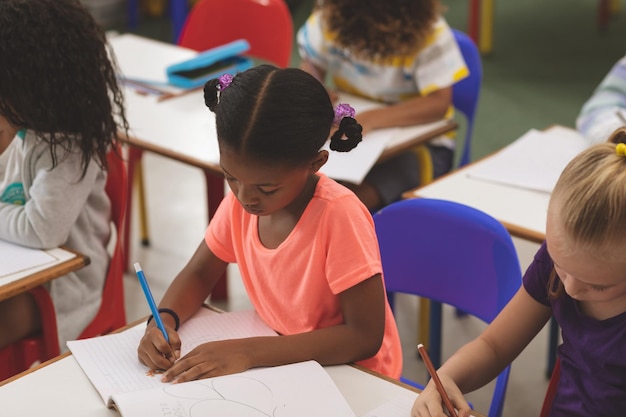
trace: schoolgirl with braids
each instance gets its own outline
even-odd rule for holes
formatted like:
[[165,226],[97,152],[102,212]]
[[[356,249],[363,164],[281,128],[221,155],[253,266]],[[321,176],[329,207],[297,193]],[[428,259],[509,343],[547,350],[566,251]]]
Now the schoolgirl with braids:
[[[165,371],[162,380],[179,382],[239,372],[255,367],[273,366],[314,359],[324,365],[356,362],[395,378],[399,377],[402,365],[400,341],[394,319],[386,299],[376,235],[370,213],[351,191],[319,172],[330,153],[321,149],[337,122],[340,128],[332,133],[331,148],[341,151],[351,150],[361,139],[360,128],[349,106],[342,105],[335,112],[324,86],[312,76],[299,69],[279,69],[265,64],[230,77],[209,81],[204,90],[206,104],[215,115],[221,166],[231,191],[221,203],[194,255],[174,280],[160,303],[161,317],[167,329],[169,345],[151,320],[138,349],[139,360],[152,369]],[[260,317],[281,336],[210,342],[199,346],[179,359],[181,344],[176,328],[200,308],[229,263],[237,263],[250,300]]]
[[[299,49],[302,62],[300,67],[332,86],[338,90],[388,104],[387,106],[358,113],[364,134],[375,129],[414,125],[452,117],[452,86],[469,73],[450,28],[442,16],[439,0],[317,0],[315,9],[297,35]],[[362,184],[347,184],[372,211],[401,198],[402,193],[419,185],[420,169],[415,153],[408,151],[373,167]],[[441,136],[430,141],[427,145],[433,164],[435,178],[452,168],[454,144],[453,137]],[[331,96],[336,98],[336,92],[332,89]]]
[[[65,350],[65,341],[76,338],[94,317],[100,305],[103,285],[109,264],[107,249],[110,236],[110,202],[105,191],[107,173],[106,154],[118,141],[118,130],[127,130],[121,90],[118,86],[113,65],[109,60],[104,32],[77,0],[0,0],[0,141],[0,239],[35,248],[52,248],[62,245],[88,255],[91,262],[87,267],[52,281],[48,287],[55,309],[61,350]],[[39,312],[31,296],[25,293],[0,302],[0,348],[39,330]]]
[[[468,417],[471,411],[462,394],[479,388],[493,379],[514,360],[553,316],[561,327],[563,343],[557,348],[560,365],[559,379],[549,416],[556,417],[623,416],[626,409],[626,143],[626,128],[621,128],[610,136],[609,143],[596,144],[580,153],[564,169],[551,195],[546,223],[546,239],[523,277],[523,286],[498,316],[477,339],[460,348],[437,372],[460,417]],[[412,417],[443,417],[442,400],[434,384],[429,383],[416,400],[412,412]]]

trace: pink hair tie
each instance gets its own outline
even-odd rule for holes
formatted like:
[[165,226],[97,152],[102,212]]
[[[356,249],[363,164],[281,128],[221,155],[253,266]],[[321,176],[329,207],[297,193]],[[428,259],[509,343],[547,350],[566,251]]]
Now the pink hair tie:
[[222,91],[226,88],[231,84],[234,77],[230,74],[227,73],[222,75],[218,78],[219,86],[217,90]]
[[348,104],[344,103],[340,103],[335,107],[334,111],[335,115],[333,123],[338,126],[344,117],[349,117],[354,118],[356,113],[354,108]]

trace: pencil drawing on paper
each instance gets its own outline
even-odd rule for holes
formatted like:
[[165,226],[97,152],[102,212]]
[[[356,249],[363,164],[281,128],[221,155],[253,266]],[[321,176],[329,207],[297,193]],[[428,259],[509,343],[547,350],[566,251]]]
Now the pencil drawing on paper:
[[189,417],[204,417],[208,416],[231,417],[281,417],[286,411],[286,404],[282,403],[276,399],[271,387],[259,380],[251,377],[233,376],[228,376],[209,380],[204,380],[181,384],[174,384],[163,388],[163,392],[171,397],[186,400],[197,400],[188,407]]

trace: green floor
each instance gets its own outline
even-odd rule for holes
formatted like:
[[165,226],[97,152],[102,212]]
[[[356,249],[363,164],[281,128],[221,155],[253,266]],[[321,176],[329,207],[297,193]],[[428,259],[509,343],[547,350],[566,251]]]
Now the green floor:
[[[625,12],[618,13],[612,18],[607,31],[601,32],[596,25],[596,9],[598,0],[527,0],[521,1],[504,0],[495,2],[494,49],[491,55],[483,58],[484,76],[472,147],[472,158],[476,159],[507,144],[531,128],[543,128],[553,124],[560,124],[573,127],[580,107],[612,65],[626,53],[626,37]],[[445,15],[452,27],[466,31],[468,0],[443,0],[447,8]],[[145,18],[136,32],[162,40],[171,40],[170,29],[166,20]],[[291,0],[295,27],[299,27],[309,13],[314,0]],[[294,46],[293,66],[299,61]]]

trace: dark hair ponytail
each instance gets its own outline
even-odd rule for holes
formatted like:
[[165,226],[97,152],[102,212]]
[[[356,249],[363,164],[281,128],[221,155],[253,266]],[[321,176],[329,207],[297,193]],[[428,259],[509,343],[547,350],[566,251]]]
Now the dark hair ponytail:
[[[299,164],[314,158],[328,139],[335,115],[332,103],[325,87],[313,76],[297,68],[279,69],[270,65],[260,65],[235,75],[227,86],[220,86],[219,79],[211,80],[205,84],[204,91],[205,104],[215,113],[217,134],[221,146],[227,146],[236,152],[246,154],[263,160],[285,162]],[[331,142],[338,142],[332,148],[347,152],[361,140],[361,126],[353,119],[341,123],[339,129],[332,137],[338,136]],[[345,135],[347,139],[341,139]]]
[[[331,137],[330,145],[330,149],[339,152],[348,152],[357,146],[362,140],[362,127],[353,117],[343,117],[338,128]],[[346,139],[342,139],[345,134]]]

